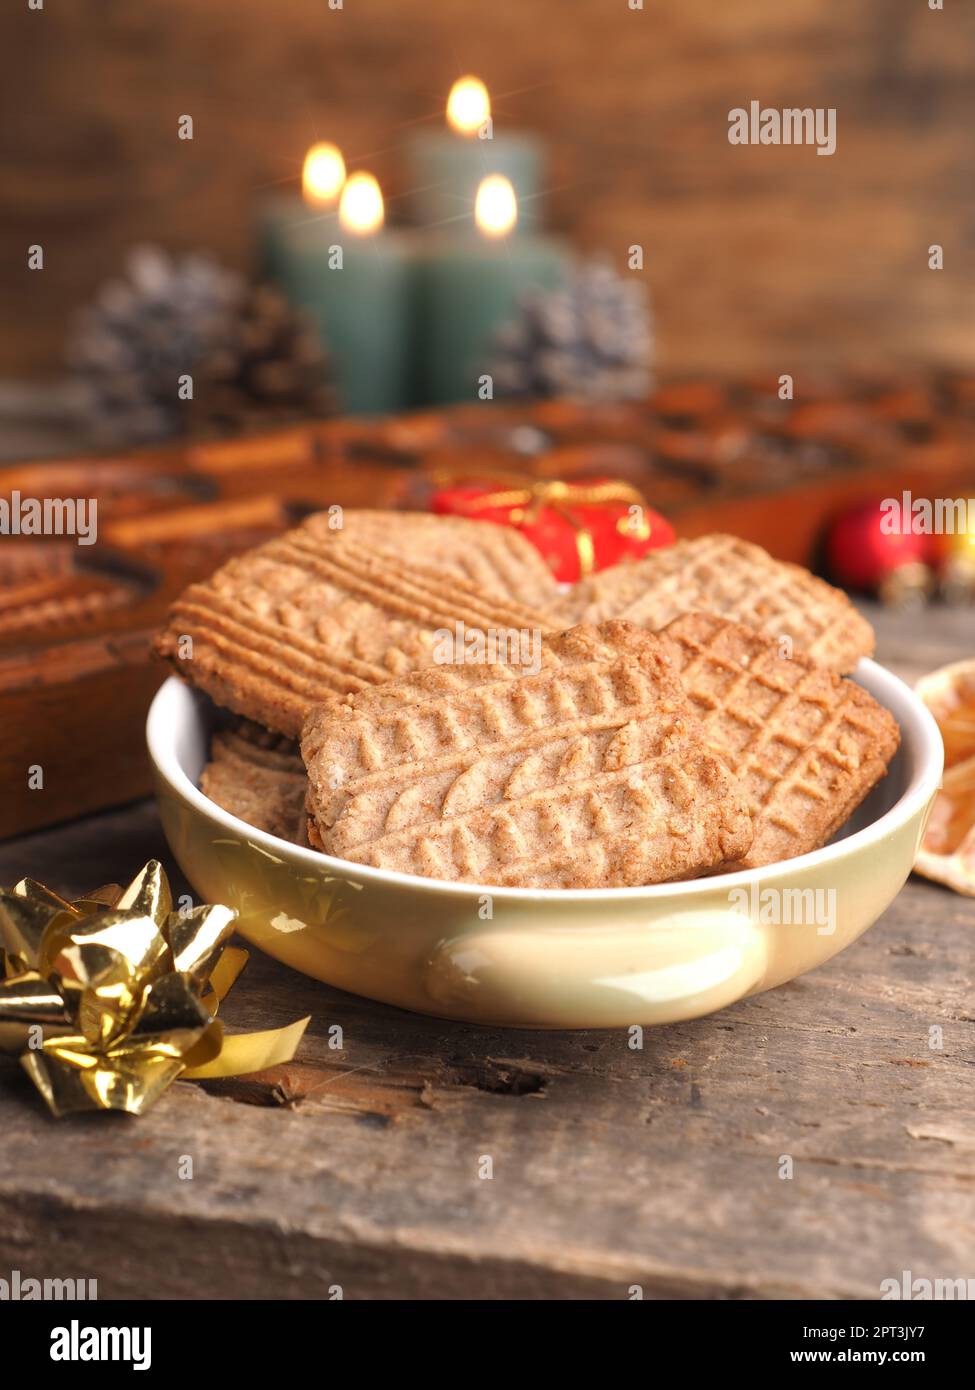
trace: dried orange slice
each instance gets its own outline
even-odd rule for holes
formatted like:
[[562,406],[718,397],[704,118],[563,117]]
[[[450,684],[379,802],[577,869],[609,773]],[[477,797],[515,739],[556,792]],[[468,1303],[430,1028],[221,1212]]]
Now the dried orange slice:
[[916,687],[917,693],[937,720],[945,746],[945,771],[915,866],[917,872],[949,886],[959,893],[975,896],[975,660],[965,660],[940,669],[923,678]]

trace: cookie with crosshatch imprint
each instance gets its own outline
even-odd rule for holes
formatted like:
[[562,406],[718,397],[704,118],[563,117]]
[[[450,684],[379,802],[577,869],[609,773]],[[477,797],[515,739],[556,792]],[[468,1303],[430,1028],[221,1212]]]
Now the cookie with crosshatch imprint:
[[802,657],[784,658],[778,646],[746,626],[710,613],[682,615],[658,635],[672,649],[684,688],[703,723],[710,746],[725,760],[745,795],[754,819],[754,841],[738,867],[757,867],[790,858],[824,845],[885,773],[899,743],[899,728],[891,715],[865,689]]
[[309,842],[331,855],[383,868],[449,880],[539,888],[582,888],[638,885],[701,874],[745,853],[752,839],[751,820],[724,764],[708,751],[668,654],[656,637],[627,623],[613,622],[597,628],[584,626],[544,637],[539,673],[528,675],[515,666],[482,662],[430,668],[318,708],[307,718],[301,749],[309,773]]
[[215,733],[211,742],[210,759],[201,773],[200,788],[215,803],[250,825],[296,844],[307,844],[305,802],[307,791],[307,775],[295,742],[243,719],[239,719]]
[[[227,562],[207,581],[191,585],[171,606],[165,626],[156,639],[156,650],[182,676],[209,694],[216,703],[277,732],[296,737],[309,710],[331,696],[360,690],[433,662],[438,632],[458,630],[534,632],[548,625],[544,615],[504,595],[505,572],[498,560],[496,591],[461,577],[459,571],[435,567],[447,552],[426,539],[419,546],[424,564],[416,564],[401,550],[381,548],[369,527],[356,527],[354,513],[347,513],[344,529],[329,533],[320,517]],[[490,523],[470,522],[483,549],[479,563],[490,567],[494,533],[502,530]],[[400,514],[390,514],[389,528],[401,526]]]
[[598,622],[621,617],[657,632],[684,612],[713,612],[742,623],[772,639],[788,638],[796,649],[820,664],[843,673],[852,671],[861,657],[872,655],[875,643],[872,629],[844,594],[800,566],[775,559],[757,545],[727,535],[712,534],[656,550],[642,560],[618,566],[595,575],[553,606],[552,616],[565,622]]

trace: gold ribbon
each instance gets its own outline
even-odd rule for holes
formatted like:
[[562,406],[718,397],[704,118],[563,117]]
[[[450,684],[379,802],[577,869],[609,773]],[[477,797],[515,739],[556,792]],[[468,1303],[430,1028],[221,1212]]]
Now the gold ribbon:
[[[572,506],[605,506],[617,503],[640,507],[643,514],[640,529],[631,533],[645,540],[650,534],[646,500],[639,490],[623,481],[611,480],[595,483],[574,483],[558,479],[534,479],[518,473],[491,474],[491,483],[503,485],[498,490],[476,497],[464,499],[464,506],[472,511],[496,509],[508,511],[510,521],[516,526],[535,519],[546,506],[555,511],[573,527],[580,566],[580,577],[587,577],[595,568],[595,554],[592,534],[572,511]],[[478,474],[458,471],[437,470],[435,481],[438,486],[455,486],[460,483],[476,481]]]
[[150,1107],[174,1080],[238,1075],[292,1060],[309,1018],[277,1030],[226,1037],[215,1013],[247,962],[248,952],[228,945],[237,912],[219,904],[174,911],[168,881],[159,861],[149,861],[125,889],[105,888],[70,903],[30,878],[0,892],[0,950],[5,978],[0,983],[0,1050],[20,1056],[21,1063],[55,1116],[77,1111],[119,1110],[138,1115]]

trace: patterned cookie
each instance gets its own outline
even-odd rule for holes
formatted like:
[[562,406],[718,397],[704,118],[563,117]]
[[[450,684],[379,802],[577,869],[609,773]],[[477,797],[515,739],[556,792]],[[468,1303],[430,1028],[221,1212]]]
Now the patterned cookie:
[[224,564],[208,581],[191,585],[172,605],[155,649],[183,677],[208,693],[216,703],[271,729],[297,738],[308,710],[331,695],[356,691],[431,663],[442,632],[511,633],[540,631],[548,622],[543,614],[445,571],[405,563],[402,557],[354,537],[354,527],[324,539],[319,527],[304,525]]
[[672,623],[659,635],[672,649],[684,687],[704,725],[709,744],[727,762],[746,798],[754,819],[754,840],[740,867],[769,864],[803,854],[826,843],[883,775],[899,744],[899,730],[892,716],[863,688],[803,658],[783,658],[777,646],[747,627],[712,614],[686,614]]
[[844,594],[797,565],[776,560],[758,546],[731,536],[715,534],[656,550],[638,562],[619,565],[593,576],[551,607],[550,616],[553,624],[579,622],[598,623],[617,616],[658,631],[684,612],[708,611],[745,624],[771,639],[789,638],[796,649],[820,664],[842,673],[852,671],[861,657],[871,655],[875,646],[873,630]]
[[307,778],[296,743],[243,719],[214,735],[209,760],[200,777],[200,789],[222,808],[254,827],[297,844],[307,845],[307,817],[305,813]]
[[483,662],[430,668],[321,706],[307,718],[301,749],[309,774],[310,841],[330,854],[364,864],[443,879],[538,888],[582,888],[637,885],[700,874],[742,856],[751,842],[751,819],[723,764],[708,751],[669,657],[659,639],[626,623],[613,622],[599,628],[581,627],[546,638],[536,675],[503,664]]
[[470,585],[505,596],[527,606],[540,609],[556,601],[560,589],[538,549],[516,529],[490,522],[424,513],[357,509],[343,510],[341,531],[334,530],[334,518],[326,511],[306,518],[300,530],[325,544],[339,536],[401,558],[406,565],[417,565],[457,576]]

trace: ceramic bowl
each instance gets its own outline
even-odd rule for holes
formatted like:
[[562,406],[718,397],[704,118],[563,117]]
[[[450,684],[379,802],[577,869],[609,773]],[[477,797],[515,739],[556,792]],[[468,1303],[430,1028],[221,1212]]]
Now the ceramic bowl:
[[147,734],[163,824],[173,855],[202,900],[227,903],[239,911],[239,930],[250,942],[288,965],[342,989],[418,1012],[481,1024],[547,1028],[606,1027],[658,1024],[694,1018],[796,977],[828,960],[873,924],[899,891],[911,870],[942,772],[943,752],[938,726],[914,692],[873,661],[861,661],[855,678],[895,715],[903,743],[887,775],[828,847],[769,867],[641,888],[580,890],[526,890],[447,883],[354,864],[296,846],[253,828],[212,803],[196,786],[205,759],[215,712],[207,700],[173,677],[160,688],[149,712]]

